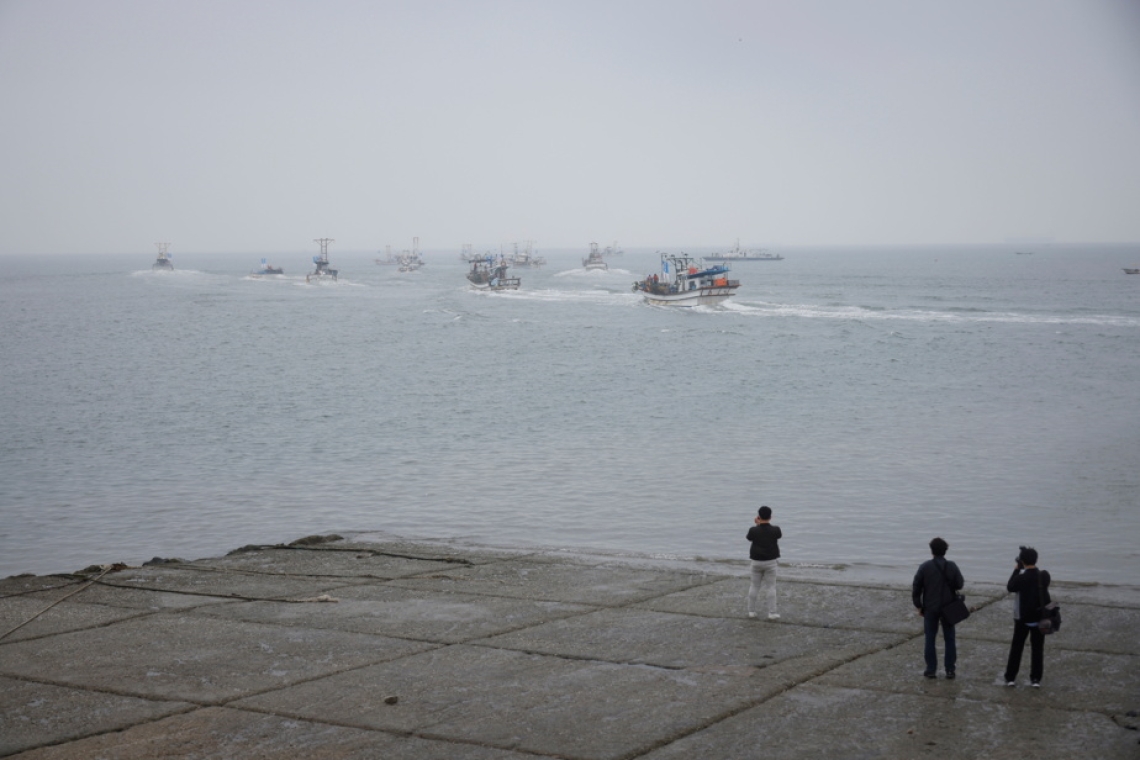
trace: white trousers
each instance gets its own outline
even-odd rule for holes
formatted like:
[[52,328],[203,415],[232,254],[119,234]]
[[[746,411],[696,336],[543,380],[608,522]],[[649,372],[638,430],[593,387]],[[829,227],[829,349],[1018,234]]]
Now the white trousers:
[[757,595],[762,592],[766,601],[768,614],[777,614],[776,584],[778,560],[762,561],[752,560],[751,565],[751,582],[748,593],[747,611],[751,613],[756,611],[755,606]]

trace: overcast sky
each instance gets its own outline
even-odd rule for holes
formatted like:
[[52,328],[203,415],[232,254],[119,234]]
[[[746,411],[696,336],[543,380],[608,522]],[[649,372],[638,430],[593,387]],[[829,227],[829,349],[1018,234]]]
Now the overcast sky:
[[450,2],[228,0],[0,0],[0,253],[154,252],[153,241],[171,240],[173,252],[309,251],[316,237],[332,237],[343,251],[409,247],[414,235],[428,252],[532,238],[540,249],[617,242],[624,246],[729,245],[738,237],[745,246],[984,243],[1039,236],[1062,242],[1140,242],[1140,2],[1134,0],[968,0],[957,2],[819,0],[812,2],[465,0]]

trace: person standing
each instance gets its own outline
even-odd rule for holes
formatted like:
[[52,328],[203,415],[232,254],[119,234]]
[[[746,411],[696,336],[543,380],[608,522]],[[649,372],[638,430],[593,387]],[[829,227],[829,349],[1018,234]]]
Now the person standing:
[[754,525],[747,533],[747,538],[751,543],[750,551],[751,567],[751,582],[748,593],[747,612],[749,618],[756,618],[755,606],[758,593],[763,592],[766,602],[769,620],[778,620],[780,616],[777,611],[776,584],[778,561],[780,554],[778,542],[782,535],[781,528],[770,524],[772,509],[767,506],[760,506]]
[[924,653],[925,663],[924,678],[936,678],[937,663],[936,638],[940,622],[943,634],[945,674],[947,679],[954,679],[956,675],[956,643],[955,626],[941,616],[942,607],[956,600],[957,592],[964,587],[964,579],[956,563],[944,559],[949,544],[939,536],[929,542],[932,558],[919,565],[912,584],[912,600],[918,615],[924,617],[925,643]]
[[1048,572],[1037,568],[1038,553],[1033,547],[1020,547],[1016,566],[1007,584],[1007,591],[1017,594],[1014,600],[1014,631],[1004,678],[1006,686],[1015,687],[1026,638],[1030,638],[1031,652],[1030,682],[1032,687],[1039,688],[1043,673],[1044,635],[1040,630],[1041,608],[1052,602],[1048,590],[1051,578]]

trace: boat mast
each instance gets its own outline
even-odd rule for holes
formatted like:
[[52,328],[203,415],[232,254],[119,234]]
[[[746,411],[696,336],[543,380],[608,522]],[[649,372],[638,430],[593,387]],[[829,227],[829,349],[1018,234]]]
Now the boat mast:
[[328,265],[328,260],[327,247],[330,242],[335,242],[335,239],[327,238],[323,238],[319,239],[314,239],[314,242],[319,242],[321,251],[320,256],[321,263]]

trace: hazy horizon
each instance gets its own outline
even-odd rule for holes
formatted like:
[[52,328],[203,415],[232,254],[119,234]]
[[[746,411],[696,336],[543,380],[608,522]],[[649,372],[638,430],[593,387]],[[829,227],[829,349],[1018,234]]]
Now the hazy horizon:
[[172,252],[265,254],[317,250],[313,238],[332,237],[342,252],[403,250],[418,236],[425,252],[533,240],[539,249],[586,249],[591,241],[630,248],[693,247],[857,247],[861,246],[1135,244],[1140,236],[1140,4],[1129,0],[968,2],[948,5],[896,1],[531,3],[515,0],[407,3],[336,0],[327,3],[8,0],[0,4],[0,217],[0,254],[154,253],[154,241],[172,241]]

